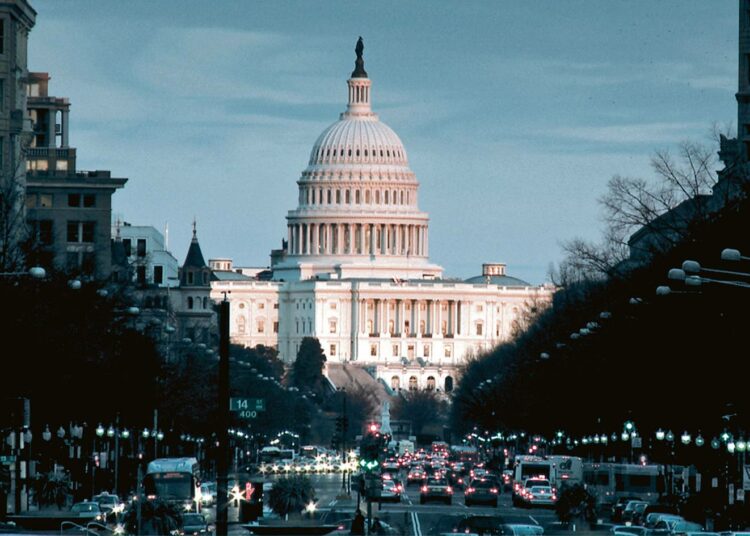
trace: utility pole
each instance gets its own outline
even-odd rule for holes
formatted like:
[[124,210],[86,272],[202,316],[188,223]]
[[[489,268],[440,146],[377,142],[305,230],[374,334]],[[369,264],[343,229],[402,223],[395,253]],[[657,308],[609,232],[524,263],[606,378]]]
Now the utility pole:
[[116,416],[115,433],[114,450],[115,448],[114,471],[114,494],[119,497],[119,463],[120,451],[119,447],[120,425],[120,413],[118,412]]
[[348,427],[347,419],[346,398],[346,391],[342,387],[342,421],[341,432],[342,436],[341,440],[342,450],[341,457],[345,464],[346,463],[344,471],[342,471],[342,494],[348,494],[346,482],[347,472],[349,471],[346,444],[347,427]]
[[218,442],[216,463],[217,473],[216,536],[227,536],[228,529],[227,502],[227,493],[229,452],[228,448],[229,436],[228,431],[230,414],[229,383],[229,328],[230,314],[229,303],[225,294],[223,300],[220,304],[219,317],[219,331],[220,339],[219,358],[218,401],[219,415],[217,437]]

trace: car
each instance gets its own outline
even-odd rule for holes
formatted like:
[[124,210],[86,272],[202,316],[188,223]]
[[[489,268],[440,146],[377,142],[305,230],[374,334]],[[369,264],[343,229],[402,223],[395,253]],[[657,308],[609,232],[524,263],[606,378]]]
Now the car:
[[450,505],[452,502],[453,491],[451,487],[445,479],[428,478],[421,488],[420,491],[420,504],[424,504],[428,501],[433,500],[440,500]]
[[194,513],[186,513],[181,516],[181,523],[180,534],[187,536],[203,534],[206,534],[210,532],[209,525],[205,518],[202,514]]
[[77,515],[78,517],[93,521],[104,521],[106,516],[97,502],[89,501],[84,501],[72,505],[70,510],[71,514]]
[[648,530],[644,527],[628,525],[614,525],[610,530],[611,533],[616,536],[648,536]]
[[543,507],[545,506],[550,507],[555,505],[557,501],[557,496],[553,489],[549,486],[534,486],[527,488],[523,491],[523,499],[526,505],[530,507]]
[[408,472],[407,477],[407,485],[414,483],[422,484],[426,477],[425,471],[420,468],[414,468]]
[[493,507],[497,507],[499,490],[497,484],[491,480],[483,479],[473,479],[464,491],[464,503],[467,507],[476,504],[487,504]]
[[480,536],[500,535],[504,534],[503,529],[505,522],[504,518],[500,516],[478,515],[472,515],[461,519],[454,529],[454,532],[462,534],[476,534]]
[[216,503],[217,495],[217,487],[215,482],[203,482],[200,487],[201,493],[201,502],[203,506],[210,506]]
[[400,467],[398,460],[392,458],[389,459],[385,460],[382,465],[383,470],[397,471],[401,468]]
[[400,502],[401,500],[402,487],[393,480],[383,480],[383,487],[380,493],[379,502]]
[[644,513],[649,504],[645,502],[637,502],[633,508],[629,513],[627,510],[623,513],[624,517],[623,521],[627,522],[628,521],[633,525],[642,525],[644,517]]
[[647,514],[644,522],[644,526],[650,529],[654,529],[659,522],[664,521],[682,521],[685,519],[681,516],[662,512],[652,512]]
[[619,515],[619,521],[624,522],[622,523],[628,522],[632,523],[635,513],[639,508],[643,509],[649,504],[645,501],[637,500],[629,500],[626,504],[622,511]]
[[506,524],[502,525],[502,533],[507,536],[538,536],[544,534],[544,529],[541,525],[529,524],[511,523],[513,524]]
[[122,504],[118,496],[116,495],[105,492],[100,494],[93,497],[91,501],[98,503],[102,511],[108,513],[119,507]]
[[703,526],[697,523],[688,521],[678,521],[671,524],[671,531],[670,531],[672,535],[684,535],[690,533],[703,532]]
[[522,483],[515,487],[512,498],[513,506],[527,506],[527,496],[531,487],[535,486],[550,487],[550,481],[542,478],[525,478]]
[[[652,514],[670,514],[679,516],[679,509],[674,505],[655,503],[657,504],[649,504],[643,511],[640,517],[640,524],[647,526],[648,517]],[[655,519],[656,516],[652,516],[651,519]]]
[[641,498],[636,496],[626,496],[618,498],[612,506],[611,511],[611,518],[613,522],[619,522],[623,520],[622,518],[623,512],[630,501],[641,501]]

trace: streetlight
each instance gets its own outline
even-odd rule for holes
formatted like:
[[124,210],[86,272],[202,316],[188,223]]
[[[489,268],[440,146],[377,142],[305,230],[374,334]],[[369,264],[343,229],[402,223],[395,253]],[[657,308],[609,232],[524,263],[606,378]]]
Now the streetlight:
[[46,276],[46,270],[42,267],[38,266],[30,267],[27,271],[7,272],[0,272],[0,276],[7,277],[12,277],[29,276],[35,279],[44,279]]

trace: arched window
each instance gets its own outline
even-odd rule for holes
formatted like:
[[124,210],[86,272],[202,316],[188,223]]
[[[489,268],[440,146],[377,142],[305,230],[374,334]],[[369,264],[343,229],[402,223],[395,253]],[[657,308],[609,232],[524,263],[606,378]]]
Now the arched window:
[[340,190],[336,190],[336,204],[340,204],[341,202],[341,192]]
[[426,386],[426,390],[430,391],[435,390],[436,385],[436,381],[434,377],[430,375],[427,379]]
[[387,191],[385,191],[384,198],[384,202],[385,204],[389,204],[389,192]]
[[327,192],[327,204],[329,204],[329,206],[332,202],[332,194],[330,189],[328,189]]
[[410,391],[414,391],[418,389],[418,381],[416,376],[411,376],[409,379],[409,389]]
[[419,332],[422,336],[423,335],[425,334],[426,324],[425,320],[420,320],[419,327]]
[[187,300],[187,306],[189,310],[192,310],[194,306],[194,302],[193,297],[188,297]]
[[346,204],[350,204],[351,201],[350,190],[346,190],[345,193],[345,202]]
[[376,204],[380,204],[380,192],[381,191],[377,190],[375,192],[375,202]]
[[360,204],[361,201],[360,196],[360,190],[356,190],[355,193],[355,202],[356,204]]
[[447,392],[452,392],[453,388],[453,378],[450,376],[446,376],[445,380],[444,381],[444,391]]
[[400,378],[397,376],[392,376],[391,381],[391,389],[397,392],[400,388]]
[[402,190],[400,194],[400,204],[404,205],[404,191]]
[[237,319],[237,329],[238,333],[243,334],[245,333],[246,327],[246,320],[244,316],[239,316]]
[[365,193],[365,203],[368,204],[371,202],[371,194],[370,190],[366,190]]

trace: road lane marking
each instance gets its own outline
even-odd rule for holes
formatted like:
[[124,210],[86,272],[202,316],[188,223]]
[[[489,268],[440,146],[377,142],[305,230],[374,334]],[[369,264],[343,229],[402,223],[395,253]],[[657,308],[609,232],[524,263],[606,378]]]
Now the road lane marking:
[[413,511],[411,512],[412,520],[412,524],[414,531],[414,536],[422,536],[420,523],[419,522],[418,516],[417,512]]
[[539,525],[538,521],[532,516],[530,514],[528,517],[537,525]]

